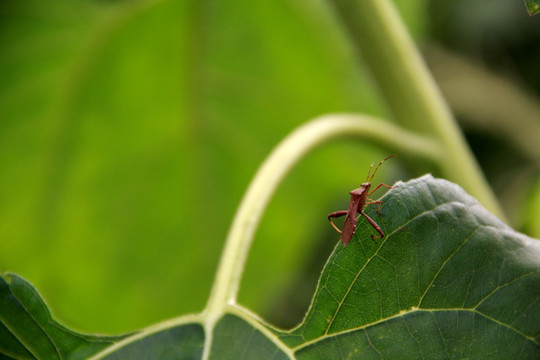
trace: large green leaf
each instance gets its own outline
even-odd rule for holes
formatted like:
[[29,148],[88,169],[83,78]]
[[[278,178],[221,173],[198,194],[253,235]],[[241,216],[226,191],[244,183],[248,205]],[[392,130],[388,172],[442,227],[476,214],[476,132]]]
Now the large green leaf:
[[57,326],[31,285],[14,275],[4,275],[0,297],[0,319],[3,325],[0,340],[0,354],[17,359],[81,358],[80,354],[95,354],[94,359],[199,359],[205,356],[211,359],[339,359],[362,358],[459,359],[463,358],[532,359],[540,357],[540,243],[514,231],[485,210],[459,187],[446,181],[425,176],[405,183],[399,182],[384,198],[380,216],[374,210],[368,213],[380,225],[387,237],[373,242],[369,236],[374,231],[362,217],[355,236],[348,246],[337,245],[322,273],[312,304],[303,322],[297,327],[289,331],[275,329],[238,305],[224,305],[221,313],[193,315],[178,318],[120,338],[90,337],[76,334]]
[[503,358],[529,357],[533,354],[540,355],[539,339],[540,331],[540,243],[513,231],[488,212],[456,185],[427,176],[404,184],[400,183],[385,198],[380,218],[371,212],[388,237],[376,243],[369,241],[370,227],[361,226],[358,240],[348,246],[336,248],[323,272],[313,304],[302,325],[290,333],[283,334],[283,340],[289,345],[298,348],[298,354],[332,354],[339,349],[344,358],[357,352],[390,358],[406,355],[411,358],[449,358],[480,357],[493,353]]
[[[0,2],[0,125],[0,270],[21,273],[38,285],[63,320],[80,327],[117,332],[142,327],[176,313],[200,311],[200,305],[206,299],[226,232],[242,192],[261,160],[278,140],[293,128],[311,118],[327,112],[340,111],[382,112],[368,81],[356,63],[334,19],[323,2],[271,1],[142,0],[122,1],[9,0]],[[263,307],[271,292],[288,279],[276,276],[278,271],[301,267],[304,253],[298,250],[314,230],[305,223],[290,231],[281,258],[268,261],[264,255],[274,243],[258,242],[255,254],[242,296],[250,305]],[[311,200],[313,207],[302,209],[310,193],[295,191],[299,186],[328,194],[328,189],[345,183],[353,172],[345,170],[313,180],[307,175],[284,187],[282,198],[268,211],[284,214],[261,226],[260,238],[275,238],[291,213],[303,211],[307,219],[319,217],[315,209],[326,206],[329,196]],[[348,161],[338,156],[344,150],[363,158],[366,150],[350,144],[319,153],[305,174],[317,168],[317,162],[331,162],[345,169]],[[211,234],[201,234],[208,220],[211,213]]]

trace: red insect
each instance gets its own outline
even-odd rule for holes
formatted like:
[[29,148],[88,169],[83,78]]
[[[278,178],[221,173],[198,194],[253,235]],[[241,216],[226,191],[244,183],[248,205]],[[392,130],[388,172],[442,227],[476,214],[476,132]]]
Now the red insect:
[[[363,211],[366,205],[374,204],[378,204],[377,213],[380,214],[380,209],[382,205],[382,201],[372,201],[367,197],[383,186],[393,190],[391,186],[381,183],[374,188],[370,193],[371,181],[381,164],[388,159],[397,155],[394,154],[387,157],[380,162],[370,178],[370,174],[374,164],[372,163],[368,172],[367,178],[365,183],[362,183],[361,187],[350,192],[351,197],[348,210],[346,211],[337,211],[329,214],[328,218],[332,226],[341,234],[340,239],[343,243],[344,246],[348,244],[355,232],[358,219],[357,217],[357,213],[365,217],[373,227],[380,235],[380,236],[371,235],[372,240],[376,238],[380,239],[380,238],[384,237],[384,233],[375,221],[373,220]],[[345,221],[343,226],[343,230],[338,229],[336,225],[332,222],[332,218],[337,218],[346,215]]]

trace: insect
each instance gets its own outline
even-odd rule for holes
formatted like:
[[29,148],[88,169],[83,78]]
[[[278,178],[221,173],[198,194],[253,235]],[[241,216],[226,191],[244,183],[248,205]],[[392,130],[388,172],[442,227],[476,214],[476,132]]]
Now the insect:
[[[366,205],[374,204],[378,204],[377,213],[380,214],[380,209],[382,205],[382,201],[373,201],[367,197],[372,194],[382,186],[392,190],[394,188],[383,183],[378,184],[370,193],[371,182],[376,172],[383,162],[396,155],[395,154],[387,157],[380,162],[372,173],[373,163],[371,165],[367,177],[366,182],[362,183],[361,187],[350,192],[351,197],[348,210],[346,211],[337,211],[329,214],[328,219],[333,227],[341,234],[340,239],[343,243],[344,246],[348,244],[355,232],[358,219],[357,217],[357,213],[365,217],[373,227],[381,236],[370,235],[373,241],[376,238],[380,239],[385,235],[377,223],[373,220],[363,211]],[[342,231],[332,222],[332,218],[338,218],[346,215]]]

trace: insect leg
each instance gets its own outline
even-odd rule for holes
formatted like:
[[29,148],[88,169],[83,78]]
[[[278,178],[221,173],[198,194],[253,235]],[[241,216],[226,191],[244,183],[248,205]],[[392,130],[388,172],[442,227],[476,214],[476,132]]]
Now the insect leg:
[[368,196],[372,194],[382,186],[384,186],[388,188],[389,189],[394,189],[394,187],[392,187],[386,184],[382,183],[381,183],[377,185],[372,191],[368,193]]
[[347,211],[343,210],[344,211],[338,211],[331,213],[328,215],[328,219],[330,222],[330,223],[334,228],[337,231],[341,234],[343,232],[339,229],[338,229],[336,225],[332,222],[331,218],[335,218],[347,215]]
[[362,211],[361,214],[362,215],[366,218],[373,227],[380,235],[380,236],[371,235],[372,240],[374,240],[376,238],[378,238],[379,239],[384,237],[384,234],[381,229],[375,221],[373,220],[366,214]]
[[379,205],[377,209],[376,211],[380,216],[380,209],[383,203],[379,200],[380,201],[371,201],[366,203],[366,205],[376,204],[380,204]]

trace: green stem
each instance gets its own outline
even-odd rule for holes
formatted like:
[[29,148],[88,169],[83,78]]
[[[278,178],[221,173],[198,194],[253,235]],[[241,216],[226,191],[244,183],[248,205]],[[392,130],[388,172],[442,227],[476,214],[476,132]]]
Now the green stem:
[[281,142],[269,156],[259,169],[251,183],[240,205],[232,224],[221,259],[206,311],[210,325],[220,317],[226,305],[235,303],[238,290],[244,266],[254,233],[269,200],[281,181],[291,168],[295,164],[310,150],[328,141],[346,137],[365,138],[392,150],[399,150],[400,154],[409,155],[423,158],[429,161],[440,162],[443,158],[441,150],[438,144],[421,136],[407,131],[386,121],[363,115],[328,115],[307,123],[296,130]]
[[372,72],[396,120],[404,126],[417,132],[432,137],[444,147],[444,158],[438,165],[445,177],[459,184],[482,203],[485,207],[504,220],[504,215],[494,195],[488,185],[449,109],[392,2],[388,0],[332,0],[338,12]]

